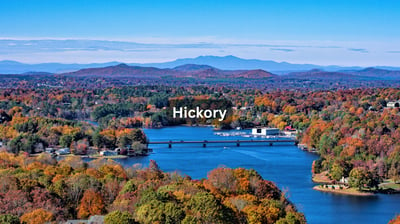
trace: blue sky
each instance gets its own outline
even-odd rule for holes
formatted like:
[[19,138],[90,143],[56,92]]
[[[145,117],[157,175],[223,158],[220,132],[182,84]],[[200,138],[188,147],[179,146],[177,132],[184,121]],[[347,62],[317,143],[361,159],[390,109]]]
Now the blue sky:
[[[53,0],[23,0],[15,1],[1,0],[0,5],[0,40],[0,60],[15,60],[32,63],[53,61],[62,62],[102,62],[106,61],[147,62],[166,61],[186,57],[195,57],[201,55],[234,55],[239,57],[305,63],[372,66],[373,65],[385,65],[400,66],[400,1],[379,0],[279,0],[215,1],[154,0],[142,1],[128,0],[124,1],[84,0],[79,1]],[[65,40],[75,40],[74,44]],[[30,40],[37,42],[26,42]]]

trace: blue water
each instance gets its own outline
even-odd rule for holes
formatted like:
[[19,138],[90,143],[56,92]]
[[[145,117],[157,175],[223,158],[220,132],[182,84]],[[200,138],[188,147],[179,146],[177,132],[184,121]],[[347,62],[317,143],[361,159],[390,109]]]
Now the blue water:
[[[294,146],[283,145],[277,146],[254,146],[242,144],[239,148],[234,143],[230,145],[213,144],[203,148],[201,144],[185,145],[187,144],[173,145],[171,149],[166,145],[149,145],[154,151],[150,156],[144,157],[122,159],[116,160],[127,167],[137,163],[147,166],[150,160],[155,160],[163,171],[177,171],[182,174],[186,174],[196,179],[206,177],[209,171],[220,166],[253,168],[266,179],[273,181],[282,189],[287,192],[287,196],[306,217],[308,222],[312,224],[329,223],[372,223],[386,223],[398,213],[400,213],[400,195],[386,195],[380,194],[369,197],[362,197],[332,194],[316,191],[312,189],[314,185],[311,179],[311,165],[313,160],[318,159],[317,155],[302,151]],[[188,140],[202,140],[219,139],[223,140],[234,139],[242,139],[242,137],[226,137],[214,135],[212,128],[196,127],[174,127],[159,129],[146,129],[145,133],[151,141]]]

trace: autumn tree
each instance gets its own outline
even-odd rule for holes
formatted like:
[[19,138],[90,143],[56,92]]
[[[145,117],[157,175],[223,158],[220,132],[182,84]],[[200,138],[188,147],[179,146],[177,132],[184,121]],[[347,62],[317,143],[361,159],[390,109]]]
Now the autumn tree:
[[105,216],[104,221],[105,224],[135,224],[137,223],[134,218],[129,212],[113,211]]
[[54,218],[53,214],[43,209],[36,209],[31,212],[27,213],[22,216],[21,215],[21,220],[23,223],[32,224],[44,224],[53,220]]
[[98,215],[103,213],[105,207],[102,196],[98,193],[92,189],[89,189],[85,191],[85,192],[78,208],[78,217],[81,218],[86,218],[92,215]]

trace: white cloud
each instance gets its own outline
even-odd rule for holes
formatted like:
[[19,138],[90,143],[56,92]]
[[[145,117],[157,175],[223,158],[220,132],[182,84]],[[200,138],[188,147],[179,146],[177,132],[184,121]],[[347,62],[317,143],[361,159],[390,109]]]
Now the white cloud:
[[131,63],[146,63],[170,61],[180,58],[196,57],[202,55],[213,55],[218,56],[233,55],[241,58],[283,61],[294,63],[307,63],[324,65],[361,66],[370,66],[381,65],[400,66],[399,61],[394,57],[392,52],[400,48],[400,43],[359,42],[319,41],[299,41],[277,40],[264,41],[259,40],[222,39],[215,37],[169,38],[139,38],[104,40],[98,39],[48,38],[12,38],[2,37],[0,41],[0,60],[14,60],[27,63],[58,62],[67,63],[85,63],[117,61]]

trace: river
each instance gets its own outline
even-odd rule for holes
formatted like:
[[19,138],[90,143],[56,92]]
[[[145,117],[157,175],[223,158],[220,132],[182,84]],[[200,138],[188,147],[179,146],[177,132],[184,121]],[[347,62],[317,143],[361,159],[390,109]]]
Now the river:
[[[369,197],[360,197],[319,192],[312,189],[315,185],[311,180],[311,165],[313,160],[318,159],[317,155],[299,150],[298,147],[285,145],[263,146],[257,142],[258,146],[242,144],[239,148],[234,144],[228,145],[214,144],[203,148],[201,144],[195,145],[188,144],[174,145],[170,148],[166,145],[151,145],[154,151],[149,156],[123,159],[115,159],[126,167],[139,163],[146,167],[150,160],[155,160],[163,171],[177,171],[197,179],[206,177],[209,171],[220,166],[252,168],[261,174],[263,178],[273,181],[283,190],[287,192],[287,196],[306,217],[308,222],[312,224],[329,223],[360,223],[367,224],[386,223],[398,213],[400,213],[400,195],[388,195],[380,194]],[[228,137],[215,135],[212,129],[207,127],[174,127],[159,129],[148,129],[144,130],[150,141],[191,140],[211,140],[246,139],[242,137]]]

